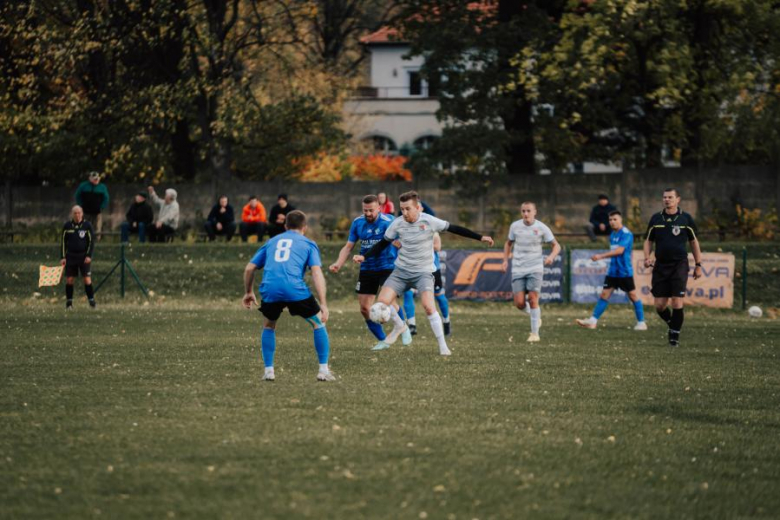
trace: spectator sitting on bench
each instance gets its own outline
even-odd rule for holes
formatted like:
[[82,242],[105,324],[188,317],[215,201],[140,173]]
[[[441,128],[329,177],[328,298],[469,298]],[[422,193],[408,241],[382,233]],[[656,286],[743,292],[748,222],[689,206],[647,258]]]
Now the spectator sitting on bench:
[[255,195],[250,196],[247,204],[243,207],[242,214],[242,221],[240,224],[240,233],[242,242],[247,242],[249,235],[257,235],[259,243],[262,241],[266,230],[267,219],[266,214],[266,210],[264,206]]
[[286,215],[296,208],[289,204],[287,194],[279,194],[277,199],[277,204],[272,207],[270,214],[268,232],[270,238],[286,231],[285,227]]
[[165,190],[165,195],[164,200],[158,197],[153,187],[149,185],[148,190],[151,197],[151,201],[158,211],[157,221],[147,230],[150,242],[164,242],[172,239],[178,226],[180,210],[177,200],[177,192],[170,188]]
[[128,242],[130,233],[137,233],[140,243],[146,242],[146,231],[152,224],[154,220],[152,207],[147,203],[147,193],[140,192],[136,195],[133,203],[128,210],[126,214],[126,221],[121,224],[121,242]]
[[214,241],[217,235],[224,235],[228,243],[232,238],[236,230],[236,226],[233,207],[228,202],[228,197],[224,195],[219,198],[217,203],[212,208],[208,216],[204,226],[207,233],[209,241]]
[[609,214],[617,209],[611,204],[607,195],[602,194],[598,196],[598,204],[593,207],[590,215],[589,222],[584,228],[592,241],[596,241],[596,235],[606,236],[612,232],[609,226]]

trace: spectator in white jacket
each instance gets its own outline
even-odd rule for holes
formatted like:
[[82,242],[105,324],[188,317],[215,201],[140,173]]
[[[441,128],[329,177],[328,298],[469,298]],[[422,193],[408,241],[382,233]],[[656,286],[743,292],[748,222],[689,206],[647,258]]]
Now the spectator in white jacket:
[[164,200],[158,197],[153,187],[149,185],[148,189],[151,199],[152,206],[157,209],[158,215],[153,225],[146,231],[150,242],[163,242],[172,240],[179,223],[179,205],[177,201],[177,192],[173,189],[166,189]]

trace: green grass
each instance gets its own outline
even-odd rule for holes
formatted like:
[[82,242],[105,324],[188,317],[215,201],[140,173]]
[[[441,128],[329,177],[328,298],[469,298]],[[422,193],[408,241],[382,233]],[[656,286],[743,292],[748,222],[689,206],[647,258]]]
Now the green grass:
[[[329,324],[336,384],[315,383],[316,363],[308,324],[284,314],[278,330],[277,383],[261,383],[260,315],[239,308],[241,270],[254,246],[193,246],[134,248],[132,261],[157,295],[145,305],[134,288],[122,303],[113,280],[100,295],[100,309],[92,312],[80,299],[74,312],[65,314],[59,289],[32,298],[36,275],[29,275],[49,250],[32,246],[0,247],[3,286],[0,358],[0,518],[309,518],[669,518],[775,517],[780,509],[780,320],[750,320],[742,311],[687,310],[682,349],[668,349],[658,318],[649,315],[650,332],[631,332],[632,315],[625,306],[611,306],[598,331],[582,331],[572,323],[590,310],[579,306],[545,306],[541,344],[525,344],[529,319],[506,304],[453,303],[452,359],[441,358],[423,317],[414,344],[375,354],[351,294],[354,272],[327,277],[334,297]],[[771,288],[774,251],[768,250],[762,267]],[[323,247],[326,258],[333,258],[337,245]],[[111,267],[109,260],[99,258],[95,270]]]
[[3,305],[2,390],[0,397],[0,501],[4,517],[215,517],[440,518],[597,517],[768,517],[780,510],[780,405],[779,322],[753,319],[729,312],[695,311],[687,318],[683,349],[669,350],[656,320],[647,334],[629,331],[632,319],[626,309],[610,309],[603,329],[584,332],[571,323],[583,310],[564,306],[545,309],[542,344],[526,345],[527,319],[504,304],[454,305],[453,358],[440,358],[425,323],[413,346],[372,354],[369,337],[351,302],[335,305],[330,327],[337,384],[315,383],[316,363],[307,324],[284,315],[278,334],[277,383],[260,383],[259,314],[241,310],[235,300],[224,306],[185,302],[148,305],[108,304],[91,313],[83,303],[69,315],[58,304]]

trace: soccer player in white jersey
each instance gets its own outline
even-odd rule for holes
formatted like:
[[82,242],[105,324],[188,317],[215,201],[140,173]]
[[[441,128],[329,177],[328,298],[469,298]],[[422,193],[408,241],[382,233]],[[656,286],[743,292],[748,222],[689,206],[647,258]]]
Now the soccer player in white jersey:
[[383,240],[374,245],[365,255],[354,255],[354,261],[360,263],[379,254],[396,240],[400,242],[400,247],[393,272],[387,279],[379,294],[378,301],[390,306],[392,319],[394,326],[385,341],[389,346],[408,328],[393,305],[398,295],[402,295],[409,288],[416,288],[439,346],[439,353],[444,356],[452,355],[445,340],[442,319],[436,309],[434,298],[434,233],[446,231],[493,245],[493,239],[488,236],[482,236],[472,231],[422,212],[417,192],[411,191],[401,195],[400,202],[402,216],[395,219],[385,233]]
[[[510,259],[512,264],[512,287],[514,298],[514,303],[517,308],[529,312],[531,320],[531,332],[527,340],[529,342],[540,342],[539,330],[541,326],[541,310],[539,306],[539,297],[542,287],[544,265],[551,265],[561,250],[561,246],[554,237],[548,226],[535,219],[537,211],[535,203],[531,202],[524,202],[521,206],[522,219],[512,223],[504,249],[505,258],[502,267],[504,272],[508,271]],[[543,258],[542,243],[552,243],[552,252],[547,256]],[[526,310],[527,303],[530,309]]]

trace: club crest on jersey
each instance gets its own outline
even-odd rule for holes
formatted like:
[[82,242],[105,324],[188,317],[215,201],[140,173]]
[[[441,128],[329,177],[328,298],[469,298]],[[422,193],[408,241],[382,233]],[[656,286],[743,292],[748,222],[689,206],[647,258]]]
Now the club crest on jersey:
[[420,229],[424,231],[425,229],[426,231],[426,225],[424,224],[422,224],[418,227],[420,227]]
[[679,235],[681,230],[679,226],[673,226],[672,229],[672,233],[674,236],[678,236]]
[[82,230],[81,230],[77,233],[79,234],[79,238],[84,238],[86,234],[86,231]]
[[536,236],[540,235],[539,234],[539,230],[535,229],[534,228],[533,233]]

